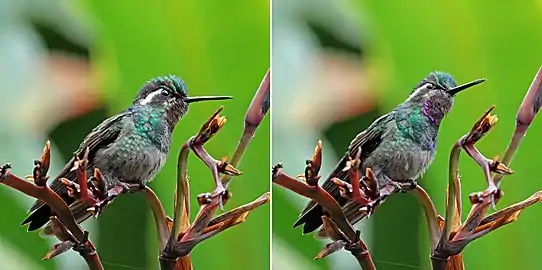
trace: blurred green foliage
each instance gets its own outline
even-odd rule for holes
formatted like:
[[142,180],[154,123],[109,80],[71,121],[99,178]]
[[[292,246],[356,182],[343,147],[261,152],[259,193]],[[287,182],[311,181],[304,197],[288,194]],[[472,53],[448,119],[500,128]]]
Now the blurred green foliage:
[[[93,32],[93,41],[90,47],[90,60],[106,100],[107,114],[112,115],[129,106],[137,91],[142,84],[153,77],[163,74],[176,74],[184,79],[188,87],[189,95],[232,95],[235,99],[230,101],[201,103],[192,105],[188,114],[176,128],[169,158],[164,168],[151,185],[161,199],[168,214],[172,215],[176,175],[177,156],[180,145],[199,130],[201,126],[219,106],[224,105],[223,115],[229,120],[222,130],[206,145],[209,153],[217,159],[232,155],[243,128],[245,113],[259,84],[270,64],[269,1],[167,1],[80,1],[76,7],[90,13]],[[91,232],[106,269],[158,269],[158,253],[155,228],[150,211],[141,197],[133,195],[127,195],[115,201],[100,218],[97,232]],[[270,241],[269,206],[263,206],[250,215],[248,222],[200,244],[191,255],[195,269],[237,269],[241,266],[248,269],[268,269],[270,262]],[[233,197],[226,206],[226,210],[251,201],[269,190],[269,149],[270,141],[269,116],[262,123],[239,168],[245,174],[232,180],[230,187]],[[48,244],[34,234],[28,234],[21,228],[16,228],[18,233],[8,234],[4,238],[28,252],[28,257],[48,269],[54,269],[54,262],[40,262],[41,257],[48,249]],[[195,195],[213,190],[214,185],[210,173],[206,166],[192,155],[189,159],[189,172],[192,196],[192,219],[199,209]],[[6,212],[3,218],[14,222],[0,222],[2,231],[13,231],[13,224],[23,218],[25,209],[21,208],[19,212]],[[73,135],[67,132],[62,135],[66,137]],[[0,189],[1,194],[6,193],[5,189]]]
[[[537,34],[542,23],[540,1],[509,2],[497,5],[489,1],[461,1],[396,1],[392,3],[385,1],[374,1],[352,2],[352,7],[362,14],[365,25],[366,52],[371,65],[379,69],[378,78],[386,79],[378,82],[376,86],[384,92],[381,102],[381,114],[392,109],[406,98],[417,82],[433,70],[442,70],[452,73],[459,84],[478,78],[487,78],[488,82],[458,95],[451,113],[441,124],[436,160],[420,182],[430,193],[440,213],[444,214],[445,191],[447,180],[448,155],[453,143],[470,129],[479,116],[491,105],[496,104],[495,112],[499,117],[498,125],[479,143],[479,148],[488,158],[503,154],[514,128],[516,112],[535,74],[542,63],[542,36]],[[542,214],[542,206],[535,205],[521,215],[518,222],[507,226],[469,245],[464,252],[466,269],[538,269],[542,261],[539,243],[542,237],[538,232]],[[376,221],[374,230],[381,234],[369,236],[374,242],[371,247],[381,247],[387,251],[374,255],[378,269],[430,269],[426,224],[422,216],[401,204],[410,203],[411,199],[399,196],[382,206],[380,210],[390,206],[396,212],[384,211],[388,215],[396,214],[385,222]],[[537,179],[538,153],[542,147],[538,139],[542,131],[542,120],[536,119],[532,125],[511,166],[515,174],[505,179],[502,185],[505,196],[496,207],[500,208],[524,199],[542,188],[542,184]],[[290,226],[301,209],[295,209],[282,196],[273,200],[274,210],[281,209],[281,215],[289,218],[289,223],[273,224],[274,230],[290,241],[309,262],[323,244],[307,236],[300,236],[300,230],[292,230]],[[467,199],[469,193],[482,190],[486,186],[481,169],[467,155],[462,155],[460,165],[463,185],[464,213],[468,213],[470,206]],[[404,224],[410,214],[419,217],[420,226],[416,231]],[[342,130],[342,134],[355,134],[364,127],[352,127],[348,130]],[[315,262],[315,269],[334,269],[324,262]],[[331,143],[343,146],[350,141],[349,137]],[[395,238],[398,234],[407,235],[400,242]],[[372,218],[380,219],[378,213]],[[323,151],[332,151],[325,146]]]

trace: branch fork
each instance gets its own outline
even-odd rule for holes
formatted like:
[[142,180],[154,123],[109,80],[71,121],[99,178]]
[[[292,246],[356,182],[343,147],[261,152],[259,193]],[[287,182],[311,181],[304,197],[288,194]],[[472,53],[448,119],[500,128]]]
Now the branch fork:
[[[57,193],[54,192],[46,183],[49,176],[47,175],[50,163],[50,141],[46,142],[41,159],[34,162],[35,166],[31,177],[27,177],[27,179],[32,179],[33,183],[14,175],[9,172],[10,165],[3,165],[0,175],[0,183],[20,191],[27,195],[43,201],[52,208],[55,215],[51,217],[51,229],[54,234],[61,242],[52,247],[50,251],[42,259],[47,260],[59,255],[71,249],[79,253],[87,263],[90,269],[94,270],[104,269],[97,252],[89,237],[88,232],[82,230],[76,221],[68,206]],[[76,162],[75,169],[84,173],[77,173],[77,185],[86,191],[86,176],[84,169],[86,162],[87,154],[78,162]],[[76,199],[86,201],[92,198],[85,192],[75,192],[72,194]]]
[[[318,185],[319,175],[319,171],[321,167],[322,155],[322,143],[319,139],[312,158],[307,161],[304,175],[300,178],[305,181],[300,181],[286,174],[282,170],[282,164],[280,163],[274,166],[272,170],[272,175],[273,183],[313,200],[324,207],[328,215],[322,216],[323,225],[322,234],[324,234],[334,242],[325,245],[323,249],[318,253],[315,259],[320,259],[344,248],[350,252],[364,269],[376,269],[367,247],[360,237],[360,232],[354,229],[347,219],[338,202],[326,191]],[[341,186],[344,190],[344,194],[348,192],[347,190],[352,190],[352,185],[345,183]],[[355,160],[350,169],[354,171]],[[365,197],[360,195],[359,200]]]

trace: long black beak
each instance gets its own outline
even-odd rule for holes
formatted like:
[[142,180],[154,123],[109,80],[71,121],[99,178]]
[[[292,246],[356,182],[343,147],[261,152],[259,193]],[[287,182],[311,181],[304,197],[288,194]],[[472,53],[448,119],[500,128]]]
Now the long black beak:
[[219,100],[233,99],[233,97],[229,96],[200,96],[198,97],[188,97],[184,99],[185,102],[190,103],[198,102],[202,101]]
[[479,79],[474,81],[461,85],[454,87],[456,88],[448,89],[447,91],[451,96],[455,96],[458,93],[466,89],[481,83],[486,81],[486,79]]

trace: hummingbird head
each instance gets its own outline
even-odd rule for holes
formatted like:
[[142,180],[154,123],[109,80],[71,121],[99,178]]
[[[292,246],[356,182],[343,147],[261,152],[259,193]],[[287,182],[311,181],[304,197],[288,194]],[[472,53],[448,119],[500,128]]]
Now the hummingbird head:
[[407,101],[422,104],[425,110],[429,111],[436,114],[442,114],[442,117],[449,112],[452,106],[456,94],[466,89],[481,83],[485,81],[485,79],[480,79],[464,84],[458,86],[454,78],[450,74],[439,71],[432,72],[415,87]]
[[448,114],[451,109],[456,94],[461,91],[483,82],[486,80],[484,79],[480,79],[464,84],[458,86],[453,77],[448,73],[437,71],[432,72],[417,85],[413,90],[409,98],[400,107],[413,109],[413,107],[420,108],[423,114],[433,123],[438,126],[446,114]]
[[203,101],[214,100],[232,99],[232,97],[226,96],[213,96],[189,97],[187,91],[187,87],[182,79],[174,75],[167,75],[153,78],[142,86],[133,102],[133,105],[138,106],[146,106],[153,107],[166,112],[167,116],[173,120],[174,124],[187,113],[190,102],[191,103]]

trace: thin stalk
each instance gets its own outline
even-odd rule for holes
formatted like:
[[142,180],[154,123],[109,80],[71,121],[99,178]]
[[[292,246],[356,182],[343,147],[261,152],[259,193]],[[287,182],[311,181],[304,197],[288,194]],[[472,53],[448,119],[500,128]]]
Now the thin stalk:
[[[237,167],[245,153],[253,138],[255,133],[256,128],[252,126],[245,126],[244,131],[243,129],[243,134],[237,146],[233,156],[230,162],[231,166]],[[227,175],[225,173],[221,179],[222,183],[223,183],[225,188],[227,188],[232,177],[233,176]]]
[[180,233],[182,228],[183,214],[189,217],[189,213],[184,213],[189,210],[185,205],[185,198],[189,196],[189,190],[184,189],[189,186],[185,183],[187,182],[186,175],[188,159],[188,155],[190,150],[190,145],[195,137],[191,137],[188,141],[183,144],[179,152],[177,166],[177,181],[174,206],[174,213],[172,229],[167,243],[159,259],[162,270],[169,270],[174,269],[177,261],[177,257],[172,255],[174,254],[174,247],[177,241],[177,238]]
[[[527,91],[527,92],[518,110],[516,117],[516,125],[514,133],[502,161],[508,167],[518,149],[520,143],[525,135],[527,130],[539,111],[542,104],[542,67],[540,67]],[[503,175],[496,174],[493,179],[497,186],[501,182]]]
[[169,241],[168,246],[172,251],[174,246],[177,241],[178,236],[181,231],[181,224],[184,206],[185,202],[184,197],[189,195],[189,191],[184,189],[186,185],[185,182],[187,182],[186,175],[188,159],[188,155],[190,150],[189,144],[190,140],[186,143],[182,145],[178,158],[177,179],[177,186],[175,200],[175,209],[172,230]]
[[93,254],[89,255],[81,255],[84,259],[89,267],[90,270],[104,270],[104,268],[97,252],[93,252]]
[[461,150],[461,143],[465,137],[462,137],[459,141],[455,143],[451,151],[449,160],[448,183],[448,192],[446,209],[445,220],[445,224],[441,238],[441,242],[444,248],[448,244],[451,231],[453,224],[454,216],[454,212],[456,209],[456,197],[455,199],[456,191],[455,179],[457,175],[459,161],[459,157]]
[[[504,156],[501,162],[505,165],[509,166],[523,139],[526,133],[528,126],[517,124],[516,128],[509,144],[507,148]],[[495,174],[493,178],[493,180],[498,187],[504,176],[503,174]]]
[[160,269],[163,270],[176,270],[175,268],[177,264],[177,259],[172,259],[160,257],[160,261],[159,259],[160,265]]
[[422,207],[425,214],[426,221],[428,226],[431,250],[433,250],[437,247],[441,232],[438,222],[438,215],[435,206],[427,192],[420,186],[416,186],[412,193],[416,198]]
[[[239,164],[253,138],[255,133],[261,122],[268,112],[270,105],[270,94],[271,74],[269,69],[268,69],[257,90],[245,115],[245,122],[242,136],[235,150],[233,157],[230,162],[230,164],[237,168]],[[230,179],[231,181],[231,176],[225,174],[221,179],[221,181],[227,189]]]
[[365,252],[359,253],[353,253],[351,254],[355,257],[362,268],[364,270],[376,270],[376,267],[372,258],[370,252],[366,251]]
[[448,260],[439,257],[431,256],[431,258],[432,270],[446,270]]
[[158,239],[159,249],[162,250],[165,248],[170,234],[167,224],[167,220],[168,218],[161,202],[156,195],[153,190],[146,186],[142,192],[153,213],[153,217],[155,222],[156,228],[158,235]]

